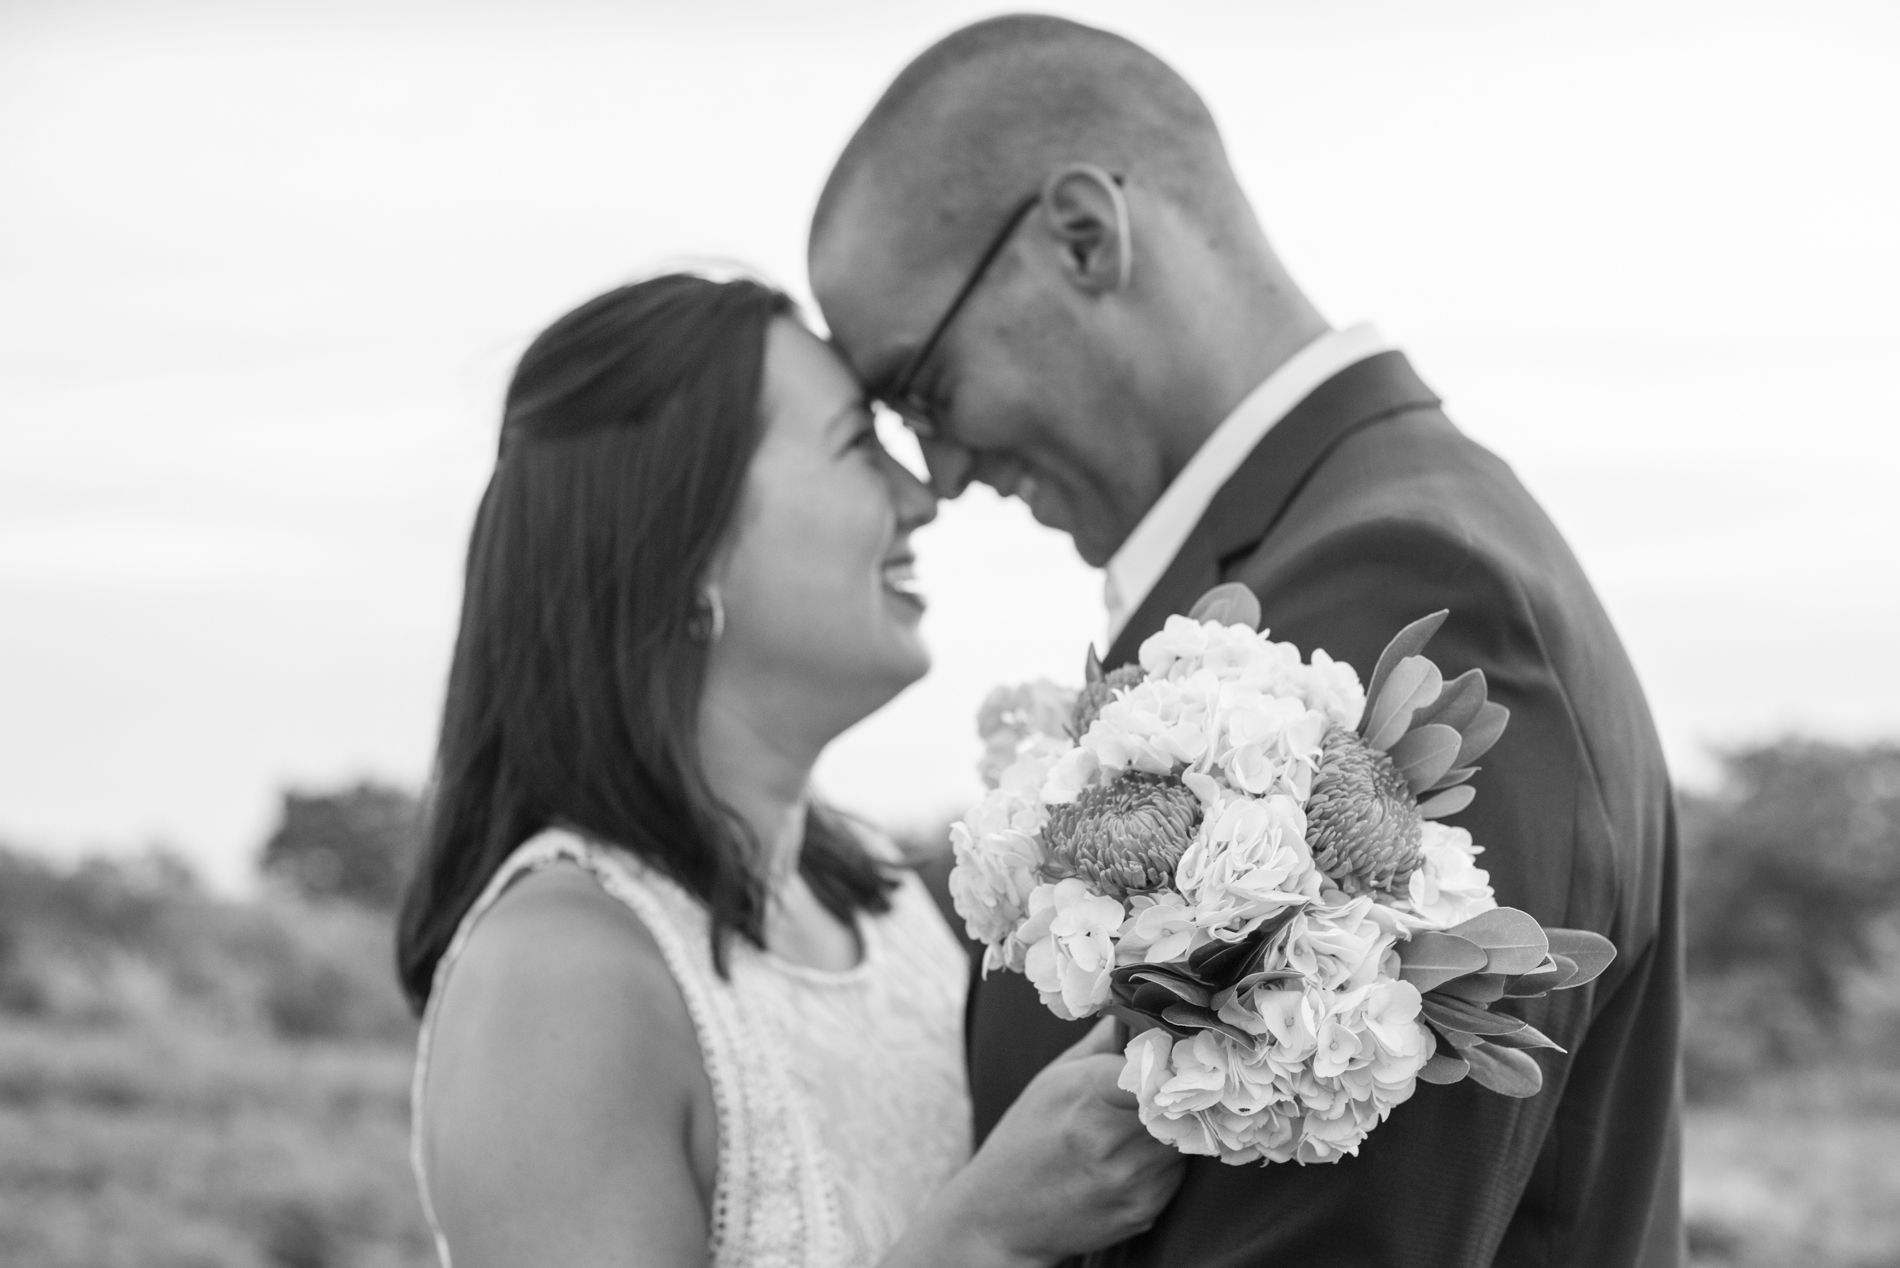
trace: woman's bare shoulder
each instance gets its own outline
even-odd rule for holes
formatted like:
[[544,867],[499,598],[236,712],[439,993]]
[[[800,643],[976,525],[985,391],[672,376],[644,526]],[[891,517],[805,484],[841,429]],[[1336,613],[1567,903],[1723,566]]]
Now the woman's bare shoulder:
[[555,865],[517,881],[479,921],[445,983],[434,1030],[423,1104],[423,1142],[432,1198],[450,1243],[548,1245],[587,1229],[589,1238],[650,1238],[675,1220],[662,1208],[624,1202],[628,1184],[695,1213],[677,1232],[704,1238],[703,1193],[710,1173],[709,1090],[690,1015],[652,935],[637,917],[577,866]]
[[536,978],[536,988],[547,988],[551,976],[584,978],[594,983],[634,989],[657,981],[672,982],[656,940],[634,911],[605,891],[592,875],[576,864],[561,862],[532,871],[510,885],[477,924],[453,973],[501,983],[524,976]]
[[551,1044],[579,1059],[615,1055],[640,1061],[643,1082],[684,1063],[683,1073],[699,1065],[690,1016],[653,935],[632,910],[603,890],[593,877],[576,865],[558,864],[530,873],[509,887],[477,924],[445,984],[433,1045],[440,1061],[461,1041],[471,1041],[502,1064],[513,1054],[539,1062],[562,1054],[540,1051]]

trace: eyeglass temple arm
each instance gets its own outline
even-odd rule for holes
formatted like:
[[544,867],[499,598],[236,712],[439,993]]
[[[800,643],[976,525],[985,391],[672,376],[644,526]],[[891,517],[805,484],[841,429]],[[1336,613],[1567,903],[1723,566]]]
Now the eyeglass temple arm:
[[1016,228],[1040,200],[1042,196],[1040,190],[1021,200],[1001,226],[939,320],[926,338],[906,361],[899,376],[890,389],[889,399],[898,400],[907,395],[918,373],[968,298],[1005,246]]

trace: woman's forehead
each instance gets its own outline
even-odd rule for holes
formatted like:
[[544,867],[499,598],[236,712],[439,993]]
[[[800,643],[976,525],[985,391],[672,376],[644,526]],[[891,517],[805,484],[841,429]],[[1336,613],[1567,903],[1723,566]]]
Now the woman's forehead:
[[765,392],[768,415],[800,430],[821,431],[853,422],[855,413],[864,406],[863,390],[838,352],[796,320],[779,317],[768,334]]

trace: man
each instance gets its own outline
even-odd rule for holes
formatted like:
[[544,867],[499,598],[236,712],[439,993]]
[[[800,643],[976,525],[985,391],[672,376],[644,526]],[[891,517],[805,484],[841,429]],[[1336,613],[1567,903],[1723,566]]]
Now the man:
[[[1673,799],[1645,701],[1614,631],[1561,537],[1505,465],[1454,429],[1406,360],[1368,327],[1333,331],[1279,263],[1232,173],[1211,116],[1190,87],[1154,56],[1120,38],[1054,18],[1010,17],[966,27],[927,51],[899,76],[849,143],[822,195],[809,243],[812,284],[839,344],[868,384],[918,428],[938,492],[953,497],[975,479],[1020,498],[1107,574],[1113,666],[1133,659],[1141,640],[1219,581],[1243,581],[1257,593],[1273,635],[1370,669],[1385,642],[1407,622],[1443,607],[1452,614],[1428,651],[1448,676],[1479,666],[1512,720],[1487,759],[1475,805],[1454,820],[1475,834],[1500,903],[1611,937],[1620,954],[1596,984],[1533,1003],[1523,1014],[1566,1050],[1542,1056],[1544,1090],[1522,1101],[1471,1084],[1420,1087],[1352,1157],[1330,1166],[1229,1167],[1201,1158],[1155,1229],[1112,1255],[1126,1265],[1676,1265],[1683,1257],[1678,1195],[1680,945]],[[1003,973],[976,984],[969,1024],[978,1133],[987,1131],[1031,1075],[1075,1038],[1020,977]]]

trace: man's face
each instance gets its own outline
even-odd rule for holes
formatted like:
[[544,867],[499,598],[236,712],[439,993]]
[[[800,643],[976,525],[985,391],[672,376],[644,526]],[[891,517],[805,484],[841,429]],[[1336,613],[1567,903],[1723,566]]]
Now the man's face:
[[[1092,565],[1104,565],[1166,484],[1143,422],[1129,318],[1113,296],[1083,294],[1068,282],[1059,265],[1060,244],[1034,211],[1009,239],[918,371],[908,394],[926,401],[935,433],[921,442],[938,494],[953,498],[974,480],[1025,502],[1038,522],[1070,534],[1080,555]],[[839,348],[866,383],[877,389],[891,385],[935,326],[978,261],[981,248],[918,269],[868,214],[848,212],[834,219],[812,251],[812,284]]]

